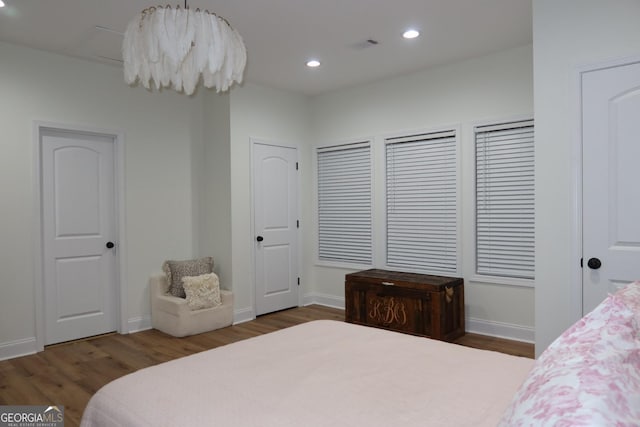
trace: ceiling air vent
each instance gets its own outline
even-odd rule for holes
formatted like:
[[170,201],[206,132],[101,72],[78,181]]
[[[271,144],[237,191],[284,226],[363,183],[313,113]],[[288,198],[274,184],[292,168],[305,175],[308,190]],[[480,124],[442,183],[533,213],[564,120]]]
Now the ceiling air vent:
[[354,48],[359,50],[364,49],[378,45],[380,43],[376,40],[370,38],[352,45],[353,47]]

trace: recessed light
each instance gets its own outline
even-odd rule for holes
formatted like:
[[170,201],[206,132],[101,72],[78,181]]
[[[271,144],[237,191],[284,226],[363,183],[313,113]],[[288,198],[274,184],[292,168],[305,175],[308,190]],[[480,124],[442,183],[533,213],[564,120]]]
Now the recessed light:
[[309,60],[306,64],[308,67],[313,68],[318,67],[322,64],[317,60],[313,59],[314,60]]
[[0,8],[5,7],[5,5],[3,1],[1,0],[0,1]]
[[419,36],[420,35],[419,31],[412,29],[408,29],[410,30],[405,31],[402,36],[406,39],[413,39]]

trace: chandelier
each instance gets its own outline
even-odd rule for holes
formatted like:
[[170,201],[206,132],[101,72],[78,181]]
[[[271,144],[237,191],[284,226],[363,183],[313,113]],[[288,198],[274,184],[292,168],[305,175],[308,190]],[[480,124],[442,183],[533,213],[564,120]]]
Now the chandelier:
[[237,31],[231,27],[227,20],[209,11],[192,10],[187,7],[185,2],[185,8],[166,6],[158,6],[145,9],[129,23],[125,32],[122,49],[125,81],[130,85],[138,81],[147,89],[151,89],[152,83],[158,90],[164,87],[172,87],[177,91],[192,95],[201,79],[206,88],[215,88],[218,92],[228,90],[234,82],[241,83],[246,62],[246,50],[243,40]]

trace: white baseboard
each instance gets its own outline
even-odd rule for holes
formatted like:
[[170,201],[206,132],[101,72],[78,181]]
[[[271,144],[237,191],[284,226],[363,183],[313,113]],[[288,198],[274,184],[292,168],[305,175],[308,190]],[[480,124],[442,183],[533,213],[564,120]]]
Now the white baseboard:
[[254,312],[251,307],[234,310],[234,315],[233,323],[234,325],[247,322],[255,319],[256,317]]
[[[473,333],[507,339],[530,343],[535,343],[535,333],[534,328],[519,325],[467,317],[465,320],[466,332]],[[314,293],[310,293],[303,296],[303,306],[315,304],[341,309],[345,309],[345,299],[331,295]]]
[[[535,333],[534,328],[519,325],[473,318],[465,318],[467,332],[530,343],[535,343]],[[35,336],[18,340],[0,343],[0,361],[37,353],[37,346]],[[324,294],[310,293],[303,296],[303,306],[315,304],[341,309],[345,307],[345,298]],[[128,319],[128,332],[132,333],[151,329],[151,319],[147,316]],[[251,307],[234,311],[234,324],[244,323],[256,319]]]
[[530,343],[535,343],[535,332],[534,328],[525,326],[507,323],[486,320],[474,318],[466,318],[465,320],[466,332],[518,341]]
[[152,327],[151,322],[151,318],[148,316],[139,316],[141,317],[136,317],[128,319],[128,333],[133,333],[151,329]]
[[341,309],[345,309],[345,297],[337,297],[332,295],[315,293],[310,293],[303,296],[303,306],[314,304],[322,305],[324,306]]
[[37,346],[35,337],[28,338],[2,343],[0,343],[0,360],[4,360],[27,355],[34,354],[37,352]]

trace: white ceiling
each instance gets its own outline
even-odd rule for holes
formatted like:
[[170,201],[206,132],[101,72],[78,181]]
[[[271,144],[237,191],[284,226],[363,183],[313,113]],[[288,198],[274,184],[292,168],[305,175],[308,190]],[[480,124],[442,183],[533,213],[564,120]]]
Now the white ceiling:
[[[277,88],[313,95],[411,72],[530,43],[532,39],[531,0],[188,0],[189,7],[207,9],[228,19],[244,38],[248,53],[248,63],[244,80]],[[129,20],[146,7],[161,3],[150,0],[4,0],[7,7],[0,9],[0,40],[120,66],[122,35]],[[408,27],[419,29],[422,34],[417,40],[403,40],[401,34]],[[308,69],[304,64],[309,57],[318,58],[323,64],[317,69]],[[380,42],[375,46],[363,47],[369,38]]]

